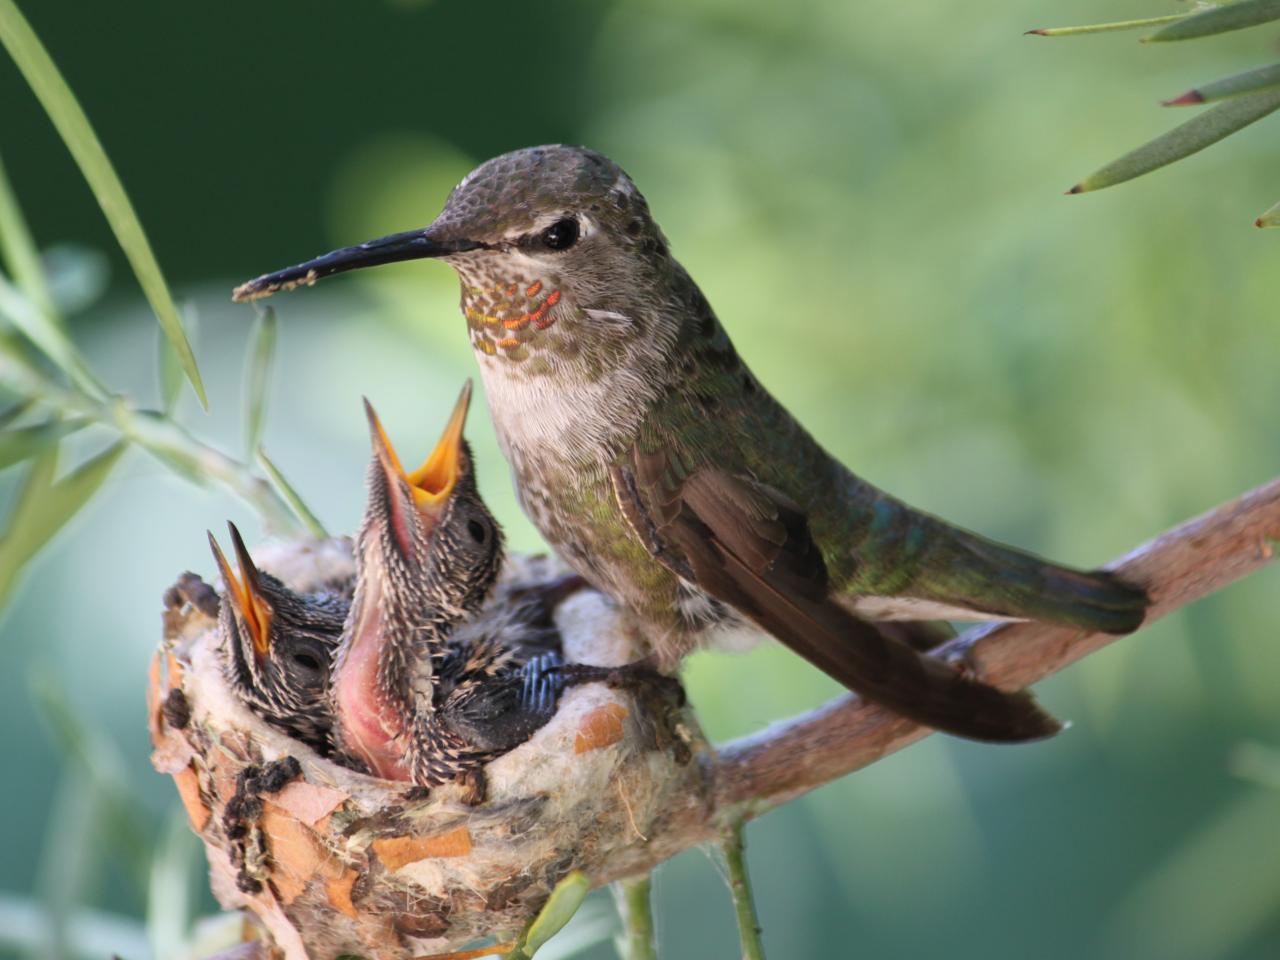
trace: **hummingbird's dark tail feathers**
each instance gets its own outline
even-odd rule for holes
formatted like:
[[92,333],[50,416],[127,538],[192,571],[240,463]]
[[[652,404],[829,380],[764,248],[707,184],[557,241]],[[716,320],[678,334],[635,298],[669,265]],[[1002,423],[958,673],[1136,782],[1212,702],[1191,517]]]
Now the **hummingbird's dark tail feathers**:
[[[688,562],[683,575],[708,593],[739,611],[820,669],[856,693],[918,723],[959,736],[982,741],[1013,742],[1040,739],[1057,733],[1062,727],[1024,691],[1010,693],[981,683],[949,664],[930,657],[851,613],[830,595],[825,564],[802,511],[782,494],[753,480],[706,468],[688,477],[659,528],[660,535]],[[647,480],[654,467],[641,457],[636,479]]]
[[[1060,722],[1039,707],[1028,691],[1006,692],[976,680],[951,665],[923,654],[853,615],[829,598],[818,599],[763,583],[765,590],[751,590],[751,605],[745,606],[759,625],[818,668],[858,694],[918,723],[961,737],[988,742],[1019,742],[1047,738],[1062,730]],[[732,574],[752,576],[731,558],[726,558]]]
[[1011,618],[1034,620],[1109,634],[1126,634],[1137,630],[1145,618],[1149,601],[1145,592],[1106,571],[1083,572],[1057,565],[1036,556],[952,527],[947,539],[950,556],[936,582],[937,599],[980,611]]

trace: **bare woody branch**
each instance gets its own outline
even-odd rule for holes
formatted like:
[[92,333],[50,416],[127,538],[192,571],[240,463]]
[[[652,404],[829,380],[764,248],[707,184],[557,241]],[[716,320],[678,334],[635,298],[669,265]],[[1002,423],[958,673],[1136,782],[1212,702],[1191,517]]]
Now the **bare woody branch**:
[[[888,755],[932,732],[847,694],[801,716],[723,745],[709,770],[711,804],[694,803],[673,814],[669,829],[618,869],[628,873],[643,873],[684,848],[715,839],[732,818],[751,818]],[[1280,477],[1141,546],[1106,567],[1149,589],[1153,604],[1148,623],[1239,580],[1272,561],[1280,547]],[[1030,684],[1121,638],[1028,622],[982,626],[968,631],[938,650],[939,654],[965,662],[979,677],[1011,689]]]

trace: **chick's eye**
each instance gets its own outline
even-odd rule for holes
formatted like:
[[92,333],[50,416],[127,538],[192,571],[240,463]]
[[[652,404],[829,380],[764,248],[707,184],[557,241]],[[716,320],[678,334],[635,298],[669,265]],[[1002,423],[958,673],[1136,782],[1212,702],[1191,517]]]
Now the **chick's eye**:
[[487,531],[484,525],[477,520],[473,520],[468,521],[467,528],[470,535],[477,544],[483,544],[487,537]]
[[304,652],[293,653],[293,662],[299,667],[310,672],[319,672],[322,667],[318,659],[310,653]]
[[554,223],[543,231],[541,235],[543,244],[549,249],[555,251],[561,251],[569,248],[578,240],[580,233],[579,222],[573,218],[564,218]]

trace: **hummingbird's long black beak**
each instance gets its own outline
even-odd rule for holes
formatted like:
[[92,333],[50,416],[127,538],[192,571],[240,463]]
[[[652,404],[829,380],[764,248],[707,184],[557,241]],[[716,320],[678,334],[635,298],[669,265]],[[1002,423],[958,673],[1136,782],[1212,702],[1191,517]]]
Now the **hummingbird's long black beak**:
[[461,239],[440,240],[430,235],[430,227],[391,235],[354,246],[340,249],[300,264],[258,277],[239,286],[233,292],[233,302],[244,302],[266,297],[279,291],[292,289],[299,285],[313,285],[318,279],[342,272],[406,260],[436,258],[488,247],[484,242]]

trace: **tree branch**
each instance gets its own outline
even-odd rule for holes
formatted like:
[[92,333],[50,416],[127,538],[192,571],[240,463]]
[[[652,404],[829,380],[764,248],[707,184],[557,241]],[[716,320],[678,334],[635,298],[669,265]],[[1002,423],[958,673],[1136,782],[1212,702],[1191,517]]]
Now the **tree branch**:
[[[928,736],[931,731],[851,695],[843,695],[806,714],[721,746],[707,773],[711,781],[710,804],[693,803],[673,813],[668,830],[617,868],[627,874],[647,871],[684,848],[715,839],[734,818],[752,818]],[[1148,623],[1240,579],[1274,560],[1280,544],[1280,477],[1135,549],[1106,567],[1147,588],[1153,601]],[[962,661],[982,679],[1012,689],[1026,686],[1121,638],[1031,622],[979,625],[939,648],[938,655]]]

